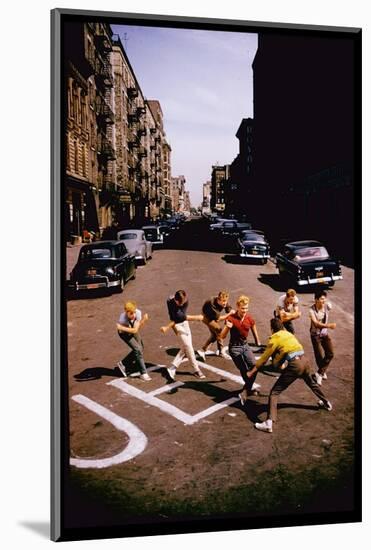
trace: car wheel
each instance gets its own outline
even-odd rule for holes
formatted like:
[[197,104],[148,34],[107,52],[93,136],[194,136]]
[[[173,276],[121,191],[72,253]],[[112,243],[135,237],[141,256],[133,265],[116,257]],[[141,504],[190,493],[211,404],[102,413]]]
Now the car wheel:
[[133,273],[131,277],[132,280],[135,280],[136,278],[136,267],[134,267]]
[[120,279],[120,285],[118,287],[118,292],[121,293],[123,292],[125,285],[125,279],[123,274]]
[[262,264],[263,265],[267,264],[267,262],[268,260],[265,258],[264,259],[263,258],[261,262]]

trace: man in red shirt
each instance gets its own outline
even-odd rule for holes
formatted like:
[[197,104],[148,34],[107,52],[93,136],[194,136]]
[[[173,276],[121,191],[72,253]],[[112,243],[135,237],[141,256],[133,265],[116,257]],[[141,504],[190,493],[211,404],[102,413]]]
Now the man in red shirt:
[[220,336],[223,340],[230,330],[229,353],[234,363],[240,372],[245,384],[239,396],[242,406],[251,394],[253,384],[256,378],[256,374],[249,378],[246,373],[255,367],[255,357],[247,342],[247,338],[250,328],[257,346],[261,345],[256,326],[255,321],[248,312],[249,304],[249,297],[242,295],[237,299],[237,309],[235,313],[229,315],[226,320],[226,324]]

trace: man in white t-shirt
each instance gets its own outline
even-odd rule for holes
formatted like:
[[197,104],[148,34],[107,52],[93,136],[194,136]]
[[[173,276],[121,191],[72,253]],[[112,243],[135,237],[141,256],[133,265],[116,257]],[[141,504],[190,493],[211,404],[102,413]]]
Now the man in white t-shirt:
[[294,326],[292,321],[301,317],[301,313],[298,306],[299,302],[295,289],[288,289],[284,295],[280,296],[274,314],[275,317],[281,320],[286,330],[287,330],[293,334],[295,333]]
[[[147,381],[151,380],[151,379],[147,372],[143,356],[143,342],[140,336],[139,331],[143,325],[148,319],[148,314],[144,314],[142,318],[142,312],[136,307],[136,302],[130,301],[124,305],[124,310],[120,315],[117,325],[118,333],[120,337],[130,348],[135,358],[135,362],[140,374],[140,379]],[[116,364],[125,378],[127,376],[124,362],[124,358]]]

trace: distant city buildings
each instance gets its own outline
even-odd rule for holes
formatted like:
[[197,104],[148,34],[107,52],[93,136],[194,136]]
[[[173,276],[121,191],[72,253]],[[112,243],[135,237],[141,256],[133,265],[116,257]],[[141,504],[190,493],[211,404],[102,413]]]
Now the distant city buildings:
[[65,162],[65,204],[64,215],[66,240],[80,240],[85,231],[95,232],[98,236],[108,234],[108,229],[139,225],[190,207],[184,176],[178,176],[177,192],[172,192],[171,159],[171,146],[167,141],[163,123],[162,109],[159,100],[146,100],[118,35],[113,35],[110,26],[102,23],[71,23],[65,27],[68,37],[64,40],[66,117]]
[[[265,230],[270,237],[274,248],[280,245],[277,239],[317,239],[325,242],[334,253],[353,263],[353,221],[354,99],[354,70],[353,43],[343,38],[310,37],[298,35],[259,33],[257,52],[253,63],[254,81],[254,118],[243,118],[235,136],[239,141],[239,153],[229,166],[211,166],[211,186],[210,207],[213,212],[248,218],[255,226]],[[280,229],[277,233],[278,213]],[[203,201],[207,209],[205,196]]]
[[211,181],[208,181],[203,184],[202,203],[201,208],[202,214],[206,215],[211,213],[210,203],[211,201]]
[[218,166],[220,165],[212,166],[211,183],[211,191],[210,206],[213,211],[222,213],[225,209],[225,189],[229,180],[230,174],[230,165]]
[[179,212],[184,211],[185,199],[185,185],[186,181],[184,176],[182,175],[176,177],[172,177],[171,180],[170,194],[172,203],[175,211]]

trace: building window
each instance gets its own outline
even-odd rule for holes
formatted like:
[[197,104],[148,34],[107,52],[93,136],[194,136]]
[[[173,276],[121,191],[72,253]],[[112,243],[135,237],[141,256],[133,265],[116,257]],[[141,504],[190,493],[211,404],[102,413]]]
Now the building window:
[[78,123],[79,103],[78,94],[78,90],[76,84],[73,87],[73,95],[72,116],[74,119],[76,123]]
[[85,92],[82,92],[81,95],[81,120],[82,128],[86,130],[87,128],[87,113],[86,109],[87,107],[86,96]]
[[74,163],[75,173],[78,174],[79,166],[79,149],[77,141],[75,141],[74,144]]
[[85,144],[82,148],[82,172],[84,177],[86,177],[87,173],[86,172],[86,151]]

